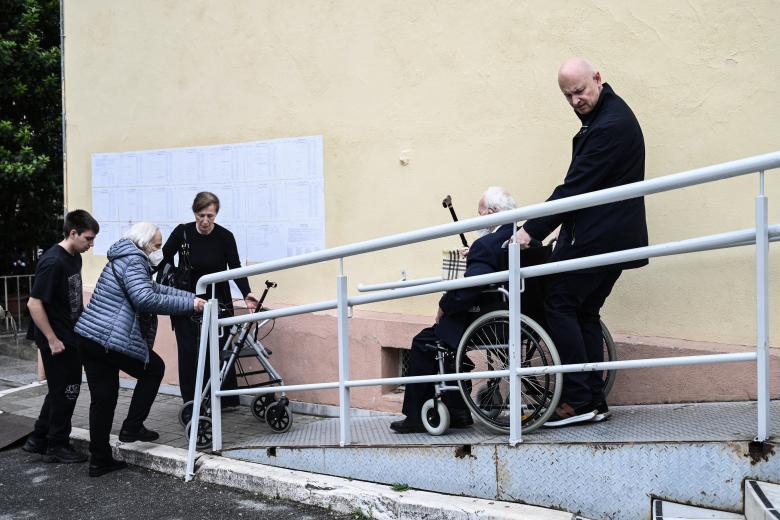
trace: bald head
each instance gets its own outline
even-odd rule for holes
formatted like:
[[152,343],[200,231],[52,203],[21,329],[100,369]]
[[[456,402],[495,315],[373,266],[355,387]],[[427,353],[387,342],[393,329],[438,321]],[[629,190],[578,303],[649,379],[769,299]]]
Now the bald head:
[[558,79],[559,87],[570,105],[579,114],[584,115],[590,113],[597,104],[602,88],[602,80],[599,72],[588,60],[581,58],[570,58],[561,65],[558,72]]

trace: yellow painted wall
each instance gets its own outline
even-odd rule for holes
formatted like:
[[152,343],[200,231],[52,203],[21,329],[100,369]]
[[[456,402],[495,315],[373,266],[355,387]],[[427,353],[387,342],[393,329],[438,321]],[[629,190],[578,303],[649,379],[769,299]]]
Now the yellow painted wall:
[[[627,2],[619,0],[573,2],[366,0],[338,1],[64,0],[67,208],[91,208],[90,153],[229,143],[318,134],[324,137],[326,240],[329,247],[449,221],[440,199],[451,193],[461,217],[474,215],[479,194],[491,183],[507,186],[521,205],[542,201],[563,178],[570,155],[570,140],[580,124],[556,87],[557,65],[574,54],[589,57],[600,67],[603,76],[634,109],[646,135],[648,178],[780,149],[780,106],[776,94],[780,79],[780,1]],[[603,312],[613,330],[638,334],[746,344],[754,342],[754,267],[751,247],[654,261],[649,268],[625,273]],[[752,226],[757,179],[753,176],[647,198],[651,243],[656,243]],[[396,280],[402,267],[413,277],[438,275],[439,249],[459,244],[455,238],[345,261],[350,284]],[[297,303],[334,298],[336,264],[276,275],[280,285],[274,302]],[[436,297],[373,305],[372,309],[432,315]],[[767,175],[771,222],[780,223],[780,170]],[[780,294],[780,253],[776,244],[771,250],[771,295]],[[86,256],[84,283],[93,283],[106,258]],[[774,296],[771,337],[780,338],[780,305]],[[403,153],[410,159],[405,167],[398,161]]]

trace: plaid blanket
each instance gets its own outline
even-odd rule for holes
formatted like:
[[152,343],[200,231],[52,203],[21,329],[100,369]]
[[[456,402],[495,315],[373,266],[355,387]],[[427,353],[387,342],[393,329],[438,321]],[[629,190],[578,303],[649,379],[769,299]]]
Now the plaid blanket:
[[460,249],[455,249],[453,250],[442,250],[442,274],[441,276],[443,280],[451,280],[463,278],[465,273],[467,260],[460,255]]

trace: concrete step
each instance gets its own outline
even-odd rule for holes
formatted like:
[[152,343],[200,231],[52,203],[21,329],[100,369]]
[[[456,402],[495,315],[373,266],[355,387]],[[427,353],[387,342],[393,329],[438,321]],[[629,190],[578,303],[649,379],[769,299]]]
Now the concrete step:
[[746,520],[744,515],[737,513],[728,512],[691,506],[662,500],[654,498],[652,507],[653,511],[652,520],[698,520],[702,519],[719,520]]
[[748,479],[745,483],[745,515],[747,520],[780,520],[780,485]]

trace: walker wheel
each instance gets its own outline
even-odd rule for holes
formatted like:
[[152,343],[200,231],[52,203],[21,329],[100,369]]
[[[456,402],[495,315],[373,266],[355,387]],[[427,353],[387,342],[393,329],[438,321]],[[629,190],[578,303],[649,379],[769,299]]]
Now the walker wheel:
[[255,418],[259,421],[264,421],[265,419],[266,412],[269,406],[271,406],[275,400],[274,394],[264,394],[254,398],[251,404],[251,411]]
[[291,428],[293,420],[292,415],[287,406],[276,403],[267,408],[265,415],[265,420],[274,432],[279,433],[285,433]]
[[193,413],[192,412],[194,404],[193,401],[189,401],[180,406],[178,417],[179,423],[183,426],[185,426],[191,421]]
[[429,399],[424,404],[421,411],[421,416],[423,424],[428,433],[432,435],[437,436],[444,434],[448,430],[450,423],[450,414],[446,405],[440,400]]
[[[204,416],[200,416],[199,419],[196,443],[197,449],[201,450],[210,448],[212,445],[212,427],[211,418]],[[192,421],[187,423],[185,430],[186,436],[189,442],[192,425]]]
[[[183,426],[185,426],[191,421],[193,413],[192,412],[194,404],[194,401],[187,401],[187,402],[180,406],[178,417],[179,423]],[[206,403],[202,401],[201,406],[201,415],[210,416],[210,411],[206,407]]]

